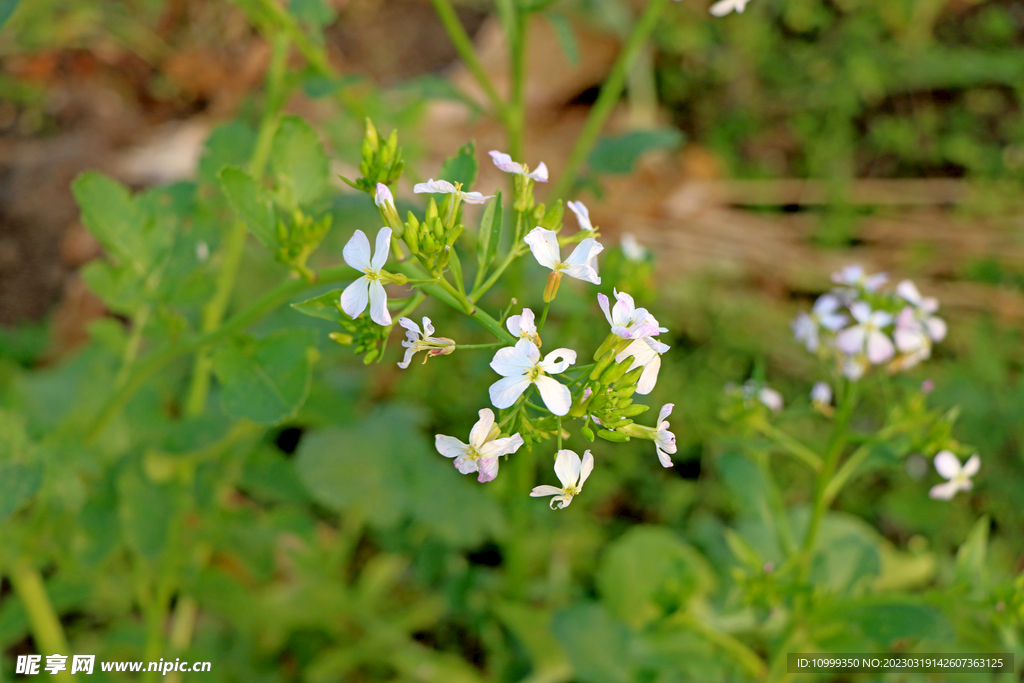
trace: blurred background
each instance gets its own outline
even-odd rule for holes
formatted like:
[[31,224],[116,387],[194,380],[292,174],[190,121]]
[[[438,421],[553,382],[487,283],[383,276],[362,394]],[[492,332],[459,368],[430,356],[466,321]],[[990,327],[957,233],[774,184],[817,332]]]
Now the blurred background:
[[[128,409],[163,412],[105,454],[68,455],[66,476],[49,485],[46,514],[21,511],[4,523],[63,532],[39,536],[35,551],[75,651],[141,660],[149,617],[123,587],[138,579],[140,567],[168,562],[179,569],[169,620],[186,595],[199,616],[176,652],[214,663],[202,680],[623,682],[744,679],[712,639],[656,621],[690,601],[717,627],[767,654],[781,637],[770,624],[780,588],[744,569],[726,543],[725,529],[739,529],[770,563],[779,550],[758,544],[759,478],[736,454],[759,445],[718,418],[723,385],[759,374],[798,407],[784,425],[810,440],[824,433],[806,409],[807,391],[825,370],[791,339],[789,320],[829,286],[829,273],[855,261],[938,297],[951,332],[930,361],[896,380],[904,388],[933,380],[929,406],[960,411],[955,437],[976,447],[984,462],[975,490],[948,503],[928,499],[931,464],[914,453],[872,473],[838,498],[835,524],[860,541],[820,561],[858,567],[835,592],[854,602],[893,589],[916,595],[932,612],[902,628],[846,612],[850,640],[817,645],[851,651],[925,643],[928,651],[1007,651],[1021,644],[1021,617],[1004,613],[1024,564],[1024,389],[1021,329],[1024,319],[1024,5],[1017,0],[752,0],[744,13],[712,20],[704,0],[679,0],[665,11],[575,189],[610,248],[628,231],[649,251],[642,268],[624,269],[622,254],[609,248],[606,284],[624,283],[671,331],[653,406],[675,402],[676,467],[663,471],[646,441],[595,452],[599,469],[571,508],[555,514],[502,477],[486,487],[456,476],[431,446],[435,432],[464,438],[485,401],[489,357],[458,354],[398,371],[396,341],[382,363],[368,366],[326,338],[331,330],[284,308],[258,324],[257,332],[309,325],[320,331],[320,357],[306,405],[283,426],[229,433],[217,402],[177,447],[166,438],[189,364],[169,370]],[[81,271],[102,249],[81,222],[69,184],[83,170],[98,169],[137,190],[211,191],[219,166],[253,144],[241,130],[258,119],[270,48],[240,4],[218,0],[22,0],[0,33],[0,405],[18,415],[28,440],[72,435],[101,396],[99,375],[125,317]],[[397,127],[409,165],[397,195],[415,207],[411,184],[435,176],[442,161],[472,139],[482,166],[476,188],[488,194],[506,181],[483,154],[505,146],[502,127],[481,112],[483,99],[426,0],[292,0],[289,9],[322,43],[343,80],[329,84],[305,71],[286,109],[314,123],[338,173],[355,178],[366,115],[385,133]],[[525,163],[545,162],[556,177],[641,5],[620,0],[559,0],[530,17]],[[335,223],[314,264],[335,265],[352,230],[377,231],[380,220],[371,202],[340,183],[330,208]],[[490,4],[463,3],[456,10],[499,90],[507,87],[506,47]],[[14,656],[34,651],[25,614],[5,580],[0,586],[0,678],[12,677]],[[204,446],[208,455],[194,459],[188,508],[172,523],[170,485],[146,480],[155,454],[173,460]],[[266,291],[286,270],[251,243],[231,305],[236,309]],[[562,287],[559,346],[587,346],[585,322],[597,312],[587,290]],[[957,552],[981,518],[987,522],[979,579],[952,601],[934,597],[960,580]],[[787,508],[809,503],[811,480],[785,461],[776,472]],[[475,338],[477,331],[436,307],[424,310],[445,337]],[[894,404],[879,383],[858,428],[875,429]],[[218,217],[189,208],[210,249],[218,248]],[[651,565],[661,578],[635,584]]]

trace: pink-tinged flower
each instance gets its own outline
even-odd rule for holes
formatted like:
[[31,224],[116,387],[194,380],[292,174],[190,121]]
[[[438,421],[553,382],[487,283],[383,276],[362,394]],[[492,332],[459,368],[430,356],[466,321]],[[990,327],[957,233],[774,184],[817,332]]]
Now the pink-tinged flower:
[[873,292],[878,290],[888,279],[888,275],[884,273],[880,273],[871,275],[867,275],[863,267],[858,264],[854,264],[844,268],[837,272],[832,274],[831,278],[834,283],[854,288],[862,288],[868,292]]
[[891,370],[907,370],[930,357],[933,343],[932,339],[912,308],[908,306],[903,309],[897,317],[893,334],[896,346],[902,355],[896,358],[891,365]]
[[713,16],[720,17],[725,16],[734,11],[741,14],[750,0],[720,0],[710,7],[709,11]]
[[933,297],[922,297],[915,285],[909,280],[903,280],[896,286],[896,294],[909,303],[913,308],[914,317],[918,320],[933,342],[941,342],[947,334],[947,326],[944,320],[934,315],[939,310],[939,301]]
[[381,271],[388,260],[392,230],[383,226],[377,235],[375,251],[371,259],[370,245],[366,235],[360,230],[356,230],[343,250],[343,258],[348,265],[364,273],[362,277],[351,283],[341,294],[340,301],[342,310],[352,318],[359,316],[366,308],[369,302],[371,319],[379,325],[386,326],[393,324],[387,308],[387,294],[381,282]]
[[561,488],[548,485],[537,486],[530,493],[530,497],[554,496],[550,502],[551,509],[563,509],[570,504],[574,496],[579,494],[584,483],[594,468],[594,460],[590,450],[585,451],[582,461],[574,451],[568,450],[560,450],[557,454],[554,466],[554,470],[562,486]]
[[504,378],[491,385],[489,392],[493,405],[500,409],[511,407],[531,384],[535,384],[545,405],[554,415],[563,416],[567,414],[572,402],[570,389],[549,376],[563,372],[576,361],[576,352],[566,348],[555,349],[541,360],[539,349],[532,341],[520,339],[514,347],[506,347],[498,350],[489,366]]
[[670,424],[667,420],[675,405],[670,403],[664,405],[660,411],[654,439],[657,453],[661,465],[666,468],[672,467],[673,465],[670,455],[676,453],[677,449],[675,435],[669,430]]
[[617,300],[614,306],[609,307],[609,298],[601,292],[597,296],[600,306],[606,317],[613,333],[623,339],[638,339],[644,337],[656,336],[662,332],[667,332],[667,328],[658,327],[658,321],[644,308],[636,308],[633,298],[625,292],[621,293],[613,289],[614,294]]
[[556,273],[564,273],[574,278],[590,282],[594,284],[601,284],[601,280],[594,268],[587,263],[603,250],[603,246],[592,238],[585,238],[576,247],[566,261],[561,260],[556,232],[537,226],[523,239],[529,246],[538,263]]
[[394,200],[391,192],[387,185],[378,182],[376,186],[375,199],[374,197],[375,205],[379,208],[383,208],[389,205],[393,208],[394,206]]
[[535,322],[535,315],[530,308],[524,308],[522,314],[509,317],[506,322],[506,326],[511,334],[520,339],[529,340],[539,347],[541,346],[541,340]]
[[548,182],[548,170],[544,162],[540,162],[535,171],[529,172],[525,165],[513,161],[510,155],[493,150],[489,153],[496,167],[500,170],[507,173],[521,175],[539,182]]
[[884,311],[872,311],[869,304],[861,300],[850,305],[850,312],[858,323],[839,332],[836,339],[836,345],[845,354],[853,356],[865,351],[868,359],[871,363],[878,364],[888,360],[894,355],[894,347],[892,342],[881,329],[893,323],[892,315]]
[[813,353],[817,351],[820,345],[819,334],[821,328],[834,332],[844,326],[848,320],[847,316],[836,312],[841,305],[840,299],[833,295],[827,294],[818,298],[809,314],[801,311],[791,325],[795,339],[804,343],[808,351]]
[[469,438],[469,445],[453,437],[442,435],[435,435],[435,446],[439,453],[446,457],[453,458],[456,469],[463,474],[479,472],[478,482],[488,482],[494,479],[498,473],[500,457],[516,452],[524,442],[518,433],[509,437],[499,438],[500,430],[495,424],[493,412],[486,408],[479,411],[479,419],[472,429]]
[[494,195],[485,196],[478,192],[464,192],[448,181],[431,179],[426,183],[419,183],[414,186],[414,193],[431,193],[454,194],[462,201],[469,204],[483,204]]
[[935,499],[948,500],[952,498],[960,491],[970,491],[973,485],[969,477],[976,475],[980,468],[980,457],[975,453],[962,465],[957,457],[951,451],[943,450],[934,457],[934,464],[937,471],[941,476],[949,481],[930,488],[929,496]]
[[404,360],[398,363],[399,368],[407,369],[415,353],[426,350],[427,355],[424,359],[424,364],[431,357],[450,354],[455,350],[456,344],[453,339],[441,337],[433,337],[434,328],[429,318],[423,317],[422,321],[423,325],[422,332],[418,325],[410,319],[405,317],[400,317],[397,322],[407,330],[407,339],[401,343],[406,349]]
[[660,356],[669,350],[669,346],[651,337],[642,337],[631,342],[624,350],[617,354],[615,359],[617,363],[621,362],[632,355],[633,360],[627,372],[631,371],[638,367],[644,368],[638,381],[636,393],[644,395],[648,394],[652,391],[656,384],[661,363]]

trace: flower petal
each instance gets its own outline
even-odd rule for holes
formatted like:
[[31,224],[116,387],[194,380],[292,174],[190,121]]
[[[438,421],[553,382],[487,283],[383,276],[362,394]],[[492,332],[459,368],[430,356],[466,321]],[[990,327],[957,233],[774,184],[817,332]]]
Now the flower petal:
[[500,375],[507,377],[525,375],[530,368],[534,367],[539,359],[540,354],[535,345],[530,340],[520,339],[514,347],[505,347],[498,350],[490,363],[490,367]]
[[935,455],[934,464],[937,471],[941,476],[947,479],[951,479],[962,472],[962,468],[959,460],[950,450],[944,450]]
[[582,265],[570,265],[564,269],[565,274],[573,278],[584,281],[590,282],[597,285],[601,284],[601,279],[595,267],[589,264]]
[[466,453],[468,449],[468,445],[453,437],[439,434],[435,436],[435,446],[438,452],[446,457],[453,458],[457,457]]
[[376,189],[374,201],[377,207],[381,207],[387,204],[394,205],[394,201],[393,196],[388,186],[379,182],[376,185]]
[[486,196],[479,192],[466,192],[461,194],[462,202],[469,204],[484,204],[489,199],[494,197],[494,195],[488,195]]
[[578,487],[581,488],[593,470],[594,466],[594,459],[591,453],[588,449],[584,454],[581,465],[580,472],[580,477]]
[[934,499],[945,500],[951,500],[960,489],[959,483],[954,481],[950,481],[932,487],[929,492],[929,496]]
[[364,276],[349,284],[342,293],[340,300],[342,310],[348,315],[353,318],[359,316],[366,308],[368,300],[368,290],[369,282]]
[[643,395],[649,394],[654,388],[656,384],[661,363],[660,356],[655,356],[652,360],[645,365],[638,382],[636,393]]
[[558,451],[555,458],[554,471],[559,480],[566,489],[576,485],[578,481],[581,464],[579,456],[572,450],[564,449]]
[[870,361],[875,364],[879,364],[884,362],[891,358],[894,354],[894,350],[893,343],[886,334],[876,330],[869,335],[867,341],[867,354]]
[[558,242],[556,232],[537,226],[529,234],[524,237],[525,243],[529,245],[532,253],[540,265],[553,270],[560,257]]
[[604,247],[592,238],[585,238],[579,243],[565,262],[568,265],[580,265],[587,264],[591,259],[602,251]]
[[489,394],[492,404],[499,409],[507,408],[513,405],[516,401],[531,384],[524,374],[519,376],[511,376],[500,379],[489,387]]
[[839,350],[848,355],[852,355],[861,351],[863,347],[865,336],[865,331],[863,326],[859,325],[854,325],[838,333],[836,337],[836,345]]
[[547,182],[549,178],[548,170],[544,162],[540,162],[534,171],[525,174],[527,177],[539,182]]
[[529,494],[531,497],[558,496],[562,495],[562,489],[549,485],[541,485],[533,488]]
[[581,201],[568,201],[567,206],[572,210],[576,217],[581,230],[588,230],[593,232],[593,227],[589,215],[589,210]]
[[604,313],[609,325],[614,327],[616,324],[612,318],[608,297],[602,293],[598,293],[597,295],[599,306]]
[[350,266],[361,272],[365,271],[371,267],[371,257],[369,241],[367,237],[363,231],[357,229],[346,244],[343,250],[343,257],[346,263]]
[[577,355],[575,351],[567,348],[559,348],[548,353],[541,362],[537,364],[540,369],[549,374],[558,374],[565,371],[568,367],[576,362]]
[[554,415],[563,416],[567,414],[571,406],[572,400],[570,391],[567,387],[550,377],[544,376],[539,376],[535,381],[536,385],[545,405]]
[[469,440],[470,445],[479,451],[486,441],[494,422],[494,414],[489,408],[485,408],[478,411],[479,419],[472,428],[470,433]]
[[387,297],[385,289],[379,280],[374,280],[369,283],[370,316],[373,321],[382,326],[388,326],[392,324],[392,320],[390,314],[387,309]]
[[427,183],[419,183],[414,186],[414,193],[453,193],[457,191],[455,187],[450,182],[443,180],[437,180],[429,179]]
[[511,155],[492,150],[488,153],[496,167],[503,172],[515,174],[522,174],[523,170],[522,165],[512,160]]
[[475,458],[469,458],[464,456],[460,456],[454,460],[454,465],[461,474],[469,474],[478,471],[479,460]]
[[659,459],[660,464],[665,468],[669,468],[673,467],[673,462],[670,455],[666,452],[658,445],[656,443],[656,452]]
[[968,477],[974,476],[980,470],[980,458],[977,454],[973,454],[963,466],[961,472]]
[[674,407],[674,403],[668,403],[664,404],[659,413],[658,420],[658,424],[664,421],[671,414]]
[[377,236],[374,255],[371,261],[371,267],[373,271],[379,273],[388,260],[390,248],[390,242],[392,234],[391,228],[387,227],[382,227]]
[[500,460],[497,458],[485,459],[481,458],[478,462],[478,468],[479,472],[478,481],[484,483],[491,481],[497,476],[499,468]]

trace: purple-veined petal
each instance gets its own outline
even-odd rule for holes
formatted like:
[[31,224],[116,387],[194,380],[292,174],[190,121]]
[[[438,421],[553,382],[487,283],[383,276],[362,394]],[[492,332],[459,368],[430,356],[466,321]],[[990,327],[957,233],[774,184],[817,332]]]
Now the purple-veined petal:
[[467,192],[462,194],[462,201],[468,204],[484,204],[489,199],[494,197],[494,195],[486,195],[486,196],[479,192]]
[[343,249],[343,257],[346,263],[357,270],[363,272],[371,268],[371,255],[369,242],[367,236],[360,230],[355,230],[352,236]]
[[674,403],[668,403],[663,405],[659,413],[658,420],[658,424],[664,422],[667,417],[671,414],[674,408]]
[[538,226],[533,229],[524,239],[539,264],[545,267],[553,270],[560,258],[557,236],[555,232]]
[[500,409],[508,408],[513,405],[516,401],[531,384],[525,375],[503,377],[489,387],[489,395],[494,406]]
[[541,375],[534,381],[545,405],[554,415],[563,416],[567,414],[571,406],[572,401],[570,390],[553,378]]
[[548,170],[545,163],[542,160],[538,165],[534,171],[525,174],[527,177],[539,182],[547,182],[549,177]]
[[414,193],[453,193],[457,191],[455,187],[450,182],[443,180],[439,180],[429,179],[427,183],[419,183],[414,186]]
[[488,153],[496,167],[503,172],[515,174],[523,174],[522,165],[512,160],[511,156],[507,154],[493,150]]
[[379,280],[373,280],[368,283],[370,310],[370,316],[373,321],[382,326],[387,326],[392,324],[392,320],[389,312],[387,309],[387,297],[385,289]]
[[389,188],[385,184],[378,182],[376,186],[375,198],[374,200],[377,207],[381,207],[388,204],[394,206],[394,201],[393,196]]
[[604,314],[610,326],[615,326],[615,323],[612,318],[608,297],[602,293],[598,293],[597,297],[599,305]]
[[[661,446],[661,444],[656,442],[656,451],[660,464],[665,468],[669,468],[673,467],[673,462],[669,453],[664,450]],[[673,454],[675,451],[673,448]]]
[[349,284],[342,293],[340,299],[342,310],[348,315],[353,318],[358,317],[366,308],[368,301],[368,292],[369,282],[364,276]]
[[498,458],[485,459],[481,458],[478,462],[479,475],[477,480],[481,483],[486,483],[495,479],[498,473],[500,461]]

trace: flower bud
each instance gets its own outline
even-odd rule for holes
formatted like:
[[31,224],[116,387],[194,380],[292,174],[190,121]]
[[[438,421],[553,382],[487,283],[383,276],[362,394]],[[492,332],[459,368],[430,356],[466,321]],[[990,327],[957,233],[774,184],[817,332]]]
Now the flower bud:
[[[639,381],[640,376],[644,370],[643,366],[638,366],[623,375],[612,385],[613,389],[620,389],[634,385]],[[632,360],[632,357],[628,357],[624,362]]]
[[581,435],[585,438],[590,442],[594,442],[595,438],[595,435],[593,431],[588,425],[584,425],[581,429]]
[[597,432],[597,435],[603,439],[611,442],[622,443],[630,441],[630,437],[625,434],[620,433],[607,430],[608,429],[602,429]]
[[419,241],[418,237],[419,227],[419,222],[413,214],[409,211],[408,217],[402,237],[412,254],[415,255],[419,253]]
[[610,385],[620,379],[626,372],[632,362],[632,357],[627,357],[620,362],[610,365],[602,374],[599,380],[601,384]]
[[621,415],[628,417],[635,417],[640,415],[649,410],[649,406],[640,404],[633,405],[630,405],[621,410]]
[[329,333],[329,338],[341,345],[346,346],[351,346],[354,342],[354,338],[352,335],[343,333],[335,332]]
[[562,201],[558,200],[554,205],[546,209],[539,223],[540,226],[546,229],[557,231],[562,224],[564,210]]
[[556,271],[552,271],[548,277],[546,286],[544,291],[543,300],[545,303],[549,303],[554,299],[557,294],[562,274],[561,272]]

